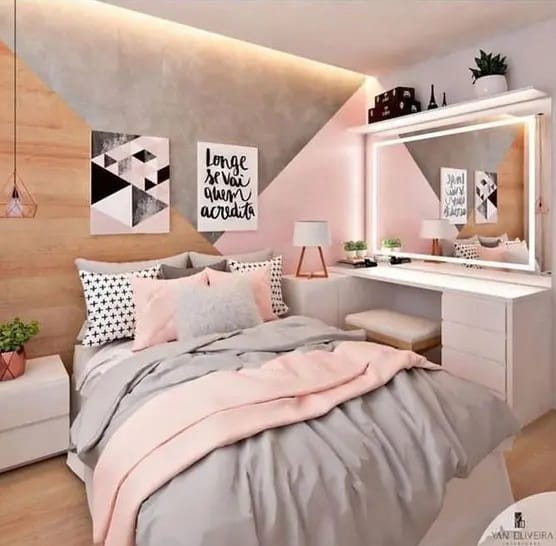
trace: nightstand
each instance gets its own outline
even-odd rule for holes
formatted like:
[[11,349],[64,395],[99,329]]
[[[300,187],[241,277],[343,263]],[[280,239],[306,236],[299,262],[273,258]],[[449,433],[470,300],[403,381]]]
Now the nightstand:
[[10,381],[0,382],[0,472],[66,451],[69,444],[69,380],[68,375],[59,356],[55,355],[28,360],[25,375]]
[[289,315],[301,315],[318,319],[330,325],[338,327],[343,327],[343,317],[340,312],[340,295],[341,285],[349,281],[345,276],[332,274],[327,278],[307,278],[290,275],[284,276],[282,282],[282,288],[284,299],[289,308]]

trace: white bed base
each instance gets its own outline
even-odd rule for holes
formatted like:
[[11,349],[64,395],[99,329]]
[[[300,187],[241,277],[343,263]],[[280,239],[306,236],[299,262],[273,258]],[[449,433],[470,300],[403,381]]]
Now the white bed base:
[[[482,534],[492,520],[505,508],[514,502],[503,453],[511,447],[511,441],[506,441],[480,462],[466,479],[453,478],[448,484],[445,499],[440,514],[418,546],[476,546]],[[73,453],[68,453],[67,463],[69,467],[89,488],[91,477],[90,472]],[[89,503],[90,495],[86,495]]]

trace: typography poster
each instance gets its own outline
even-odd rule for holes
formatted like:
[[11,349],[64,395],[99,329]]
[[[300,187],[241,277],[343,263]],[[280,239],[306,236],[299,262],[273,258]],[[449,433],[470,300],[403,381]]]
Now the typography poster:
[[446,168],[442,168],[440,177],[441,185],[441,218],[446,219],[452,224],[465,224],[467,221],[467,189],[466,170],[462,169]]
[[215,231],[233,231],[256,230],[258,226],[258,148],[205,142],[198,142],[197,157],[197,181],[198,185],[197,202],[197,229],[202,232]]

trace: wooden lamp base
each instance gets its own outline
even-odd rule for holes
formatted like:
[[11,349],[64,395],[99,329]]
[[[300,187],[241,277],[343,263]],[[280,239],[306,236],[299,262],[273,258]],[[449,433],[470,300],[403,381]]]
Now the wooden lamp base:
[[438,238],[437,238],[432,239],[431,255],[436,256],[442,256],[442,248],[440,242]]
[[296,272],[296,277],[304,277],[309,279],[314,278],[328,278],[328,271],[325,262],[322,247],[320,246],[317,247],[318,249],[323,269],[323,273],[302,273],[301,270],[306,248],[304,245],[301,249],[300,255]]

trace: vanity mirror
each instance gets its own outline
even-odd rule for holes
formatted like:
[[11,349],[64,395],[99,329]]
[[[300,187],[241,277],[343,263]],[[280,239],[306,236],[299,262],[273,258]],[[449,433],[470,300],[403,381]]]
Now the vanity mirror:
[[[549,233],[547,211],[543,204],[550,202],[543,181],[547,171],[542,164],[542,145],[544,138],[543,116],[535,114],[503,115],[429,129],[380,140],[375,137],[371,142],[371,186],[369,190],[369,229],[374,253],[464,264],[471,267],[490,267],[528,271],[540,271],[550,269],[549,245],[541,237]],[[382,245],[382,241],[399,238],[402,247],[393,250]]]

